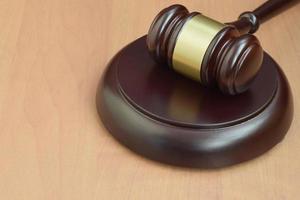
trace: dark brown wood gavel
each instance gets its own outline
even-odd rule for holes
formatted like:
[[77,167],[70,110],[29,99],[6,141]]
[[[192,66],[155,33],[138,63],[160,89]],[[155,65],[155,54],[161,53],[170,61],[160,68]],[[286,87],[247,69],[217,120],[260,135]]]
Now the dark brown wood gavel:
[[148,33],[147,40],[147,45],[150,52],[158,62],[166,64],[176,71],[188,77],[198,81],[203,85],[208,86],[212,86],[217,85],[223,93],[234,95],[241,93],[247,90],[255,78],[260,68],[263,58],[263,50],[257,38],[253,35],[258,29],[260,24],[265,21],[273,15],[285,8],[293,2],[299,2],[296,0],[270,0],[251,12],[246,12],[242,13],[237,21],[224,24],[207,17],[197,12],[190,13],[183,5],[173,5],[163,10],[157,15],[152,24]]

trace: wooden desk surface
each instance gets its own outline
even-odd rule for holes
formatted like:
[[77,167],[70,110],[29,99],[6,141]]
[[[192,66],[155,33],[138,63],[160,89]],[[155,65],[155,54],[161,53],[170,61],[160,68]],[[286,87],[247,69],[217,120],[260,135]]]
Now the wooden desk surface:
[[[136,155],[117,143],[108,133],[98,119],[95,106],[95,93],[98,81],[110,58],[121,48],[129,42],[145,34],[153,18],[159,10],[175,1],[102,0],[0,0],[0,167],[0,199],[50,200],[116,199],[233,199],[239,200],[248,199],[276,200],[299,199],[300,175],[300,95],[300,5],[295,7],[265,23],[257,34],[263,46],[282,67],[291,84],[295,107],[294,121],[284,141],[266,154],[252,161],[226,169],[209,171],[185,169],[162,165]],[[207,15],[224,22],[233,20],[243,11],[253,9],[264,0],[247,1],[231,0],[218,1],[204,0],[187,0],[175,2],[185,4],[189,9],[201,11]]]

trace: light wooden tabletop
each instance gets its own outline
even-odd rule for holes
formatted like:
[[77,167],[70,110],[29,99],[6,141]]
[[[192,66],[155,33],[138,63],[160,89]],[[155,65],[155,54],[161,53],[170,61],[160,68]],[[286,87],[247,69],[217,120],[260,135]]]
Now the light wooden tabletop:
[[236,19],[241,12],[253,9],[264,0],[227,0],[221,1],[213,0],[160,1],[118,0],[0,0],[0,167],[0,199],[50,200],[124,199],[226,199],[234,200],[253,199],[270,200],[299,199],[300,179],[300,114],[300,4],[263,25],[257,34],[265,50],[270,53],[281,66],[290,82],[294,97],[295,111],[293,123],[284,141],[266,154],[252,161],[232,167],[213,171],[184,169],[163,165],[143,158],[129,151],[114,140],[105,129],[98,118],[95,105],[95,94],[98,81],[111,57],[126,44],[145,34],[153,18],[159,10],[175,2],[184,4],[191,10],[197,10],[220,21],[226,22]]

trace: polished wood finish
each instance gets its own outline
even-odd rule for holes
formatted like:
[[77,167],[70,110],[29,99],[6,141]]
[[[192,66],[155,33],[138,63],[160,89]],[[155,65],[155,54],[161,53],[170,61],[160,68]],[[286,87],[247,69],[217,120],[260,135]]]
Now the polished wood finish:
[[172,57],[178,35],[181,29],[185,23],[187,21],[194,16],[199,13],[190,13],[184,6],[180,5],[174,5],[164,9],[157,15],[152,23],[150,28],[148,32],[147,41],[147,46],[150,52],[156,60],[157,62],[162,63],[168,63],[169,66],[172,66]]
[[262,69],[257,78],[247,92],[236,97],[224,95],[220,92],[204,88],[193,81],[178,75],[165,67],[156,64],[148,53],[146,43],[146,36],[134,42],[119,52],[110,63],[97,92],[97,107],[103,123],[113,136],[129,148],[138,153],[154,160],[170,164],[187,167],[218,168],[236,164],[257,157],[271,148],[283,139],[291,123],[293,112],[293,105],[289,87],[285,77],[277,65],[269,56],[265,53]]
[[[259,42],[256,37],[250,34],[245,34],[244,31],[252,28],[241,26],[234,27],[232,22],[232,26],[225,27],[216,35],[210,44],[205,54],[204,59],[201,65],[200,76],[202,80],[201,83],[206,86],[213,86],[218,85],[219,89],[224,93],[233,95],[241,93],[245,91],[249,88],[260,68],[263,57],[263,51]],[[147,45],[150,52],[159,63],[166,63],[172,67],[173,52],[176,44],[178,35],[186,22],[190,20],[194,16],[201,13],[194,12],[190,13],[183,5],[173,5],[161,11],[153,21],[148,33],[147,40]],[[243,17],[240,19],[249,19],[244,17]]]
[[[274,147],[270,152],[251,161],[233,167],[217,170],[196,170],[167,166],[140,157],[120,145],[108,132],[100,121],[95,108],[95,93],[99,80],[109,61],[122,47],[146,33],[153,18],[159,11],[175,1],[155,0],[148,1],[134,0],[122,1],[84,0],[0,0],[1,25],[0,38],[0,143],[0,199],[7,200],[71,200],[114,200],[118,199],[129,200],[135,199],[152,200],[200,200],[297,200],[299,196],[300,180],[299,138],[300,118],[300,45],[300,8],[299,4],[264,24],[257,33],[263,47],[282,68],[290,83],[294,98],[295,111],[292,125],[283,142]],[[230,21],[236,18],[238,14],[246,10],[252,10],[265,0],[224,0],[220,1],[202,0],[180,0],[175,2],[184,4],[190,9],[203,11],[204,14],[220,21]]]
[[248,90],[254,80],[260,69],[263,58],[263,52],[260,43],[256,37],[250,34],[242,35],[233,27],[226,27],[216,36],[208,48],[202,64],[201,75],[204,85],[211,86],[217,84],[222,93],[234,95],[242,93]]

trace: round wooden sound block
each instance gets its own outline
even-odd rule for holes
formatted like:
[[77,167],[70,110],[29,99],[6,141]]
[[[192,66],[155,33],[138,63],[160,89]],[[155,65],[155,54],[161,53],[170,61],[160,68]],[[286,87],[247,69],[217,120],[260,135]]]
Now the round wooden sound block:
[[265,53],[262,69],[251,88],[246,92],[237,96],[227,96],[221,93],[217,89],[205,88],[198,83],[188,79],[174,72],[167,67],[159,65],[152,59],[147,50],[145,36],[130,44],[118,53],[111,61],[97,91],[97,105],[98,111],[104,125],[115,138],[132,150],[151,159],[170,164],[188,167],[215,168],[231,165],[257,157],[271,148],[283,139],[292,121],[293,109],[292,97],[288,83],[284,75],[278,66],[269,55]]

